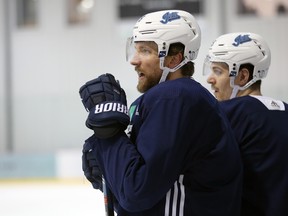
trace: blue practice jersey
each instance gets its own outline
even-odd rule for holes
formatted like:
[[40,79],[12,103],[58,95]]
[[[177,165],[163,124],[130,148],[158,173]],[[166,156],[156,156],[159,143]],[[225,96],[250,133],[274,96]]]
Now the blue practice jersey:
[[130,109],[132,116],[131,124],[128,128],[128,135],[123,132],[111,138],[100,140],[96,149],[98,160],[103,170],[106,182],[111,189],[120,206],[118,208],[118,216],[240,216],[242,175],[242,164],[239,149],[225,114],[220,111],[218,103],[212,95],[197,82],[189,78],[181,78],[171,81],[167,81],[153,87],[133,103]]
[[243,193],[242,216],[288,216],[288,108],[287,104],[277,100],[261,96],[243,96],[219,103],[227,114],[229,118],[237,140],[240,146],[242,156],[244,164],[244,180]]

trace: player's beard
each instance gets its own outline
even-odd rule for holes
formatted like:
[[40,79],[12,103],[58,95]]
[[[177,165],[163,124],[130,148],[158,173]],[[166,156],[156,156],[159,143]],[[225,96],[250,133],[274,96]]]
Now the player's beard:
[[146,75],[140,79],[138,80],[137,89],[140,93],[144,93],[150,89],[151,88],[158,84],[161,77],[161,73],[160,75],[158,74],[152,74],[154,75],[149,74],[151,75]]

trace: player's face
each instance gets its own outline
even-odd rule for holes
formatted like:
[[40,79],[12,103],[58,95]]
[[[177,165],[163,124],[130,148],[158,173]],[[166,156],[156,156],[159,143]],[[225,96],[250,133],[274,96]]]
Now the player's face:
[[135,65],[135,71],[137,72],[138,76],[138,81],[137,88],[139,92],[143,93],[145,92],[154,86],[157,85],[160,79],[162,74],[162,70],[160,69],[159,60],[156,43],[152,42],[138,42],[136,43],[135,44],[135,53],[133,56],[132,60],[130,62],[134,67]]
[[232,92],[232,89],[230,85],[230,81],[228,67],[229,66],[224,63],[220,63],[212,62],[211,65],[210,70],[211,68],[211,72],[207,80],[208,83],[211,84],[211,87],[214,92],[214,94],[217,99],[217,100],[221,101],[229,99]]

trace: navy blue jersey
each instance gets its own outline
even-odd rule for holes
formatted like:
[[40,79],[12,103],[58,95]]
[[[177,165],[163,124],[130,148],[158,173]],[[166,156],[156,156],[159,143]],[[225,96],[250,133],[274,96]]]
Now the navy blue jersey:
[[288,105],[280,101],[265,97],[259,96],[245,96],[226,101],[220,103],[227,114],[240,147],[244,165],[244,178],[242,216],[288,216],[288,123]]
[[240,216],[242,175],[242,164],[239,149],[225,114],[220,111],[218,103],[212,95],[197,82],[189,78],[181,78],[156,85],[139,98],[131,107],[130,111],[133,115],[129,129],[128,136],[124,132],[108,139],[99,140],[96,150],[97,157],[104,174],[106,181],[120,205],[118,209],[118,216]]

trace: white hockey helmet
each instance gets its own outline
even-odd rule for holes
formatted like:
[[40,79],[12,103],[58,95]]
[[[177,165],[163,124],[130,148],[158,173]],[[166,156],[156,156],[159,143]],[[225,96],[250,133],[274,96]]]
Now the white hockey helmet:
[[[200,47],[201,41],[201,33],[200,28],[193,15],[185,11],[179,10],[165,10],[161,11],[149,13],[140,18],[136,23],[133,29],[133,36],[127,40],[126,54],[127,60],[131,57],[132,53],[130,53],[131,47],[134,47],[134,42],[148,41],[152,41],[156,43],[158,47],[158,55],[160,59],[160,67],[163,71],[162,77],[160,81],[165,81],[166,77],[169,72],[174,72],[188,62],[196,59]],[[184,53],[184,59],[182,63],[172,69],[164,67],[164,60],[165,56],[167,56],[170,45],[174,43],[181,43],[185,46]]]
[[210,48],[204,64],[203,74],[204,72],[205,76],[210,70],[210,62],[224,62],[228,64],[229,68],[229,74],[230,78],[232,78],[230,83],[231,87],[234,87],[234,78],[238,75],[239,69],[242,64],[250,63],[254,66],[253,77],[245,86],[237,88],[243,90],[247,88],[257,81],[266,77],[267,75],[271,60],[271,53],[269,48],[267,44],[263,38],[259,35],[254,33],[244,32],[238,32],[236,33],[231,33],[223,35],[219,37],[215,40]]

